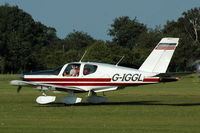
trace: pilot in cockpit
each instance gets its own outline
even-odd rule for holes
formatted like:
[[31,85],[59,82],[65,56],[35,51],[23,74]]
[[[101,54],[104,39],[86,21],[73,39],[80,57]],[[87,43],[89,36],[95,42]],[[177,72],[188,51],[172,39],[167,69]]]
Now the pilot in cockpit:
[[81,66],[76,65],[72,64],[74,65],[69,65],[66,69],[63,75],[64,76],[71,76],[75,77],[79,75],[80,67]]
[[78,76],[79,71],[78,66],[73,65],[71,70],[70,71],[70,76]]

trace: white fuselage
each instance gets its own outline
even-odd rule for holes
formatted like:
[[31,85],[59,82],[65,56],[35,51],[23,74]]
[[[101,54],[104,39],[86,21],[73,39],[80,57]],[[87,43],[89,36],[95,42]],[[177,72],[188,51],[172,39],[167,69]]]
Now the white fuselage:
[[[48,84],[58,86],[62,86],[72,88],[80,88],[85,91],[95,90],[100,92],[101,91],[115,90],[119,86],[128,86],[145,84],[158,83],[159,81],[159,77],[153,77],[158,73],[153,73],[143,72],[136,69],[124,67],[113,65],[100,63],[80,62],[77,62],[73,63],[65,64],[57,75],[51,74],[30,74],[24,75],[24,76],[23,80],[26,81],[38,83],[43,84]],[[64,73],[67,68],[67,67],[72,64],[79,65],[79,72],[77,76],[74,76],[64,75]],[[86,65],[89,66],[95,66],[96,71],[92,73],[88,74],[84,74],[85,69]]]

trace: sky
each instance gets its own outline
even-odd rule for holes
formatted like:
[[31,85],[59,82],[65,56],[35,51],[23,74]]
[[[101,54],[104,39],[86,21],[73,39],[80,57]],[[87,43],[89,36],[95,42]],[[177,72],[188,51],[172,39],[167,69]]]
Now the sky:
[[55,28],[57,32],[57,36],[60,38],[65,38],[70,32],[77,31],[82,31],[87,33],[96,39],[105,40],[111,40],[111,38],[108,34],[108,30],[111,28],[110,26],[113,22],[115,18],[122,16],[129,16],[132,20],[136,17],[140,22],[145,24],[148,28],[154,28],[157,26],[162,26],[169,20],[176,20],[180,17],[183,12],[195,7],[200,7],[200,0],[0,0],[0,5],[7,3],[11,5],[16,5],[23,10],[31,15],[35,21],[39,21],[45,25],[50,26]]

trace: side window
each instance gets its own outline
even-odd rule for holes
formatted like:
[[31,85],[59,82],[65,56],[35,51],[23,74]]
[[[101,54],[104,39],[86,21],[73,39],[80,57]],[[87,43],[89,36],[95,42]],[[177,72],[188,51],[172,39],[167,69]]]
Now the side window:
[[66,68],[63,74],[63,76],[75,77],[79,76],[80,68],[80,64],[69,64]]
[[97,66],[95,65],[85,64],[83,71],[83,75],[88,75],[93,73],[96,72],[97,68]]

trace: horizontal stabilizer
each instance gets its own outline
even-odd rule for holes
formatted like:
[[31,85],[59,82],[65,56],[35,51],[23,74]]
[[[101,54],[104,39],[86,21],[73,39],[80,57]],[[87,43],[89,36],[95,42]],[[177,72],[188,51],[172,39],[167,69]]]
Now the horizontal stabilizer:
[[161,77],[160,80],[160,82],[171,82],[178,81],[180,79],[176,77]]

